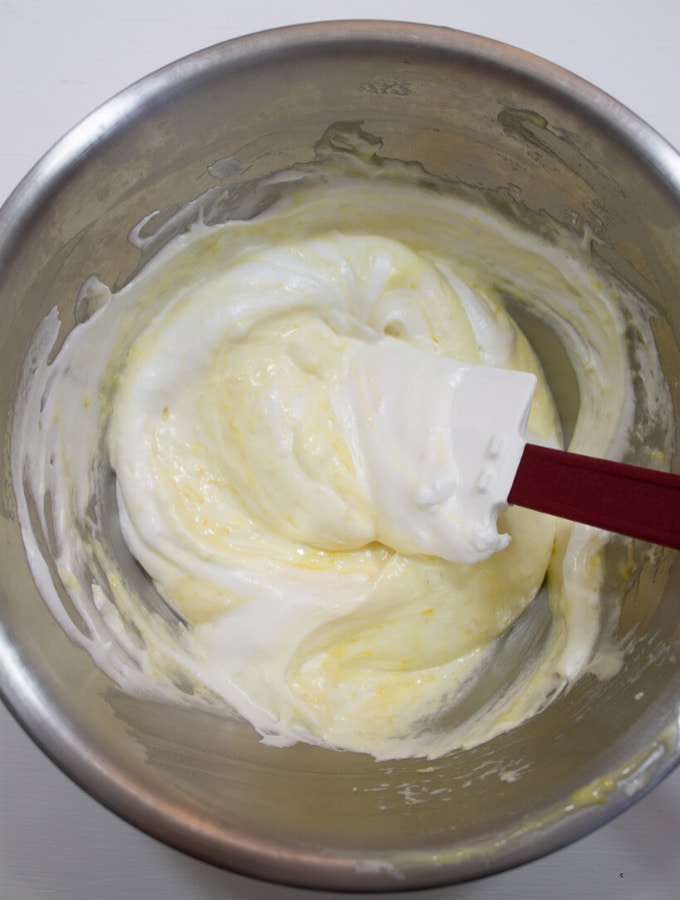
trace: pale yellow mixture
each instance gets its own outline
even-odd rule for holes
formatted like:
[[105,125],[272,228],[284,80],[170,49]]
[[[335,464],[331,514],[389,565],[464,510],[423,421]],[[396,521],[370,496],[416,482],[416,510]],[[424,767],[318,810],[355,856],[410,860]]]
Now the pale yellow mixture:
[[[78,539],[57,537],[60,577],[89,625],[79,639],[125,688],[184,702],[212,703],[245,717],[271,744],[304,741],[371,753],[378,758],[442,754],[453,747],[480,742],[523,721],[588,668],[598,634],[601,533],[514,507],[506,510],[477,546],[455,517],[441,449],[446,433],[437,427],[440,368],[447,360],[534,372],[539,382],[529,422],[529,439],[559,446],[561,437],[556,411],[537,356],[504,309],[503,296],[512,293],[556,330],[571,358],[583,400],[570,447],[586,454],[621,456],[635,412],[624,318],[635,314],[635,304],[604,283],[574,247],[556,247],[452,196],[384,180],[341,177],[293,190],[288,198],[253,220],[190,229],[71,336],[55,362],[32,374],[25,404],[42,405],[39,450],[26,430],[22,468],[47,481],[60,529]],[[512,682],[463,720],[443,728],[441,720],[484,676],[502,638],[539,593],[547,577],[553,623],[549,639]],[[108,460],[115,474],[117,508],[125,543],[174,615],[160,613],[148,590],[122,566],[101,528],[87,522],[93,497],[104,497]],[[59,325],[51,318],[36,341],[48,349]],[[360,359],[364,382],[348,377]],[[650,347],[649,378],[659,376]]]

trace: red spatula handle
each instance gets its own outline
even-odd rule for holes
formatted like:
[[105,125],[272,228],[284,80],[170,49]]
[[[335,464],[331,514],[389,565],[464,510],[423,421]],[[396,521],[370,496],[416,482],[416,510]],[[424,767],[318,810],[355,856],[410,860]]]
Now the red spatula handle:
[[680,476],[649,469],[538,446],[526,444],[508,499],[510,503],[632,537],[680,549]]

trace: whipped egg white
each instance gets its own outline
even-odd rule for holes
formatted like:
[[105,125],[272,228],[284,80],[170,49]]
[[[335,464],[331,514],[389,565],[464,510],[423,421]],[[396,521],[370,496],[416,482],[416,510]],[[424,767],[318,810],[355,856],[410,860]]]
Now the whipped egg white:
[[[15,474],[37,496],[50,496],[37,515],[50,535],[59,579],[86,625],[75,627],[49,584],[55,581],[35,540],[27,504],[21,515],[37,581],[65,626],[124,689],[187,702],[208,703],[246,718],[268,742],[285,745],[299,740],[386,757],[435,755],[488,739],[532,715],[588,668],[600,629],[601,532],[512,507],[471,534],[456,507],[443,373],[462,364],[534,373],[537,386],[527,428],[532,441],[561,445],[559,420],[540,362],[506,308],[504,297],[514,296],[555,331],[573,365],[581,403],[569,447],[577,452],[622,457],[645,397],[659,397],[660,372],[642,305],[631,295],[607,285],[575,241],[565,250],[454,196],[385,179],[339,176],[298,186],[256,218],[189,227],[89,320],[72,331],[54,361],[47,361],[59,327],[54,315],[44,323],[21,389],[21,419],[13,447]],[[459,720],[451,712],[482,680],[502,641],[546,584],[552,623],[548,638],[509,684]],[[649,392],[634,391],[631,360],[644,354]],[[632,349],[626,341],[631,319],[644,339]],[[111,539],[112,521],[125,542]]]

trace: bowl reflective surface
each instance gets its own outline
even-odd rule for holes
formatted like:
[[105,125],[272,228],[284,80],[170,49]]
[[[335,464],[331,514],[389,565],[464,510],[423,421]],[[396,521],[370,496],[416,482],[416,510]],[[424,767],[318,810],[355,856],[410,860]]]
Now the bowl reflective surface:
[[[622,670],[610,681],[586,676],[536,718],[482,746],[435,760],[375,761],[367,756],[300,745],[284,749],[264,746],[248,724],[124,695],[60,629],[34,585],[17,522],[9,459],[14,397],[24,356],[37,325],[54,305],[69,328],[76,323],[76,297],[90,274],[119,289],[169,237],[162,221],[204,192],[230,188],[310,160],[320,138],[336,123],[355,123],[382,140],[382,156],[419,162],[426,170],[496,196],[499,204],[544,215],[596,238],[596,255],[657,307],[656,341],[679,421],[680,331],[680,158],[662,139],[616,102],[574,76],[519,50],[451,30],[395,23],[343,22],[300,26],[239,38],[178,61],[130,87],[79,124],[30,172],[0,212],[0,405],[5,421],[0,528],[0,689],[15,717],[59,766],[101,802],[144,831],[205,861],[262,878],[321,889],[398,890],[462,881],[529,861],[582,836],[619,813],[657,783],[678,761],[680,597],[677,553],[638,551],[632,576],[620,583],[618,637],[633,636]],[[565,419],[573,402],[558,367],[549,375]],[[549,341],[537,322],[524,322],[529,334],[549,360]],[[144,242],[129,242],[130,230],[158,209]]]

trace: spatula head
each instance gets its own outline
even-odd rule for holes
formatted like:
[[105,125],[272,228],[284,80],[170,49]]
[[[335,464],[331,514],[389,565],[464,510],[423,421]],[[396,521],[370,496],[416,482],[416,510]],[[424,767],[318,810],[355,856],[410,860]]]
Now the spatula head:
[[459,362],[442,355],[389,338],[373,343],[355,343],[347,355],[343,396],[337,399],[337,411],[348,425],[348,439],[355,465],[382,523],[381,540],[400,552],[436,555],[457,562],[473,563],[504,547],[510,538],[497,532],[496,519],[505,505],[525,444],[525,431],[536,383],[534,374]]

